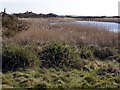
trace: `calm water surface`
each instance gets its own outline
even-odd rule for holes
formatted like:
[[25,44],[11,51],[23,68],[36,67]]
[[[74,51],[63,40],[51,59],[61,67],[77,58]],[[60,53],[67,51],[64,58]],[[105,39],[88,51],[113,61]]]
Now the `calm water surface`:
[[90,21],[75,21],[73,22],[65,22],[51,23],[52,24],[73,24],[86,25],[84,26],[88,25],[86,26],[92,26],[100,28],[105,28],[110,31],[116,32],[120,32],[120,24],[112,22],[104,22]]

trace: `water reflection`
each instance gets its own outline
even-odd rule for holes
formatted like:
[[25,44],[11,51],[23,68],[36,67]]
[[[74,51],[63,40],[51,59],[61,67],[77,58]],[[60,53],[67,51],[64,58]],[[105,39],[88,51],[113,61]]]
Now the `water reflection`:
[[120,24],[112,22],[103,22],[89,21],[76,21],[71,23],[77,24],[86,25],[98,27],[101,28],[99,27],[105,28],[111,31],[117,32],[120,31]]
[[112,22],[104,22],[90,21],[76,21],[72,22],[62,22],[50,23],[51,24],[76,24],[85,25],[86,27],[86,25],[90,26],[94,26],[100,28],[107,28],[105,29],[111,31],[116,32],[120,32],[120,24]]

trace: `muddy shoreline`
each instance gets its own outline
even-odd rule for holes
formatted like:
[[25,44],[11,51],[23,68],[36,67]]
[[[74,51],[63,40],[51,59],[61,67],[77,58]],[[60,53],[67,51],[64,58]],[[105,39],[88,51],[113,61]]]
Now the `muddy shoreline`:
[[120,25],[120,18],[78,18],[75,20],[82,21],[92,21],[105,22],[110,22],[119,23]]

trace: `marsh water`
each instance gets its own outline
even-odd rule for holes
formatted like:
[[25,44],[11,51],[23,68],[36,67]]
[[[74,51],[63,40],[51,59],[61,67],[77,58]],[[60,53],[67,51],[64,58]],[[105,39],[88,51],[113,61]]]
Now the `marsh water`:
[[120,32],[120,24],[113,22],[105,22],[91,21],[76,21],[72,22],[64,22],[52,23],[53,24],[76,24],[88,26],[92,26],[100,28],[104,28],[110,31],[116,32]]

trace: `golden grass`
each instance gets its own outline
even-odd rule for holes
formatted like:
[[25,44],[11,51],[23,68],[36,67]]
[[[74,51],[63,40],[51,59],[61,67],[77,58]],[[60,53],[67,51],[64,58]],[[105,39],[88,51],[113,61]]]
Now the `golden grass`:
[[21,43],[24,42],[27,44],[28,43],[44,43],[54,41],[60,41],[71,44],[75,43],[76,44],[86,44],[91,45],[89,44],[95,45],[117,47],[118,43],[118,35],[117,33],[111,32],[104,28],[100,28],[88,26],[79,25],[71,24],[61,24],[57,25],[57,24],[50,25],[49,22],[51,21],[53,22],[57,19],[32,19],[28,21],[31,22],[31,26],[29,30],[21,32],[21,33],[17,35],[13,38],[11,39],[12,41]]

